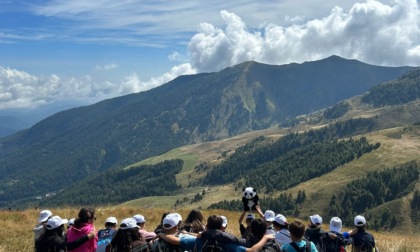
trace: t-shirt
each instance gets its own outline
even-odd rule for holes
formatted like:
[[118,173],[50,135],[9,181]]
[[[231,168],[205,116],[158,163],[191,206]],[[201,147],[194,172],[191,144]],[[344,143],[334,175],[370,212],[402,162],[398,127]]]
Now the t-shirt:
[[281,245],[285,243],[289,243],[292,242],[290,235],[290,232],[286,229],[282,229],[275,234],[275,238],[276,242],[280,244]]
[[358,230],[355,234],[351,236],[353,243],[353,247],[358,248],[365,248],[363,249],[371,248],[375,247],[375,242],[374,238],[372,234],[362,230]]
[[[283,252],[298,252],[289,244],[291,243],[284,243],[281,248]],[[301,240],[303,241],[295,242],[298,246],[299,248],[303,248],[306,244],[306,242],[305,240]],[[318,251],[315,246],[312,242],[310,242],[311,246],[311,252],[318,252]]]
[[266,234],[270,234],[275,235],[276,233],[276,232],[273,227],[273,225],[271,225],[267,227],[267,229]]

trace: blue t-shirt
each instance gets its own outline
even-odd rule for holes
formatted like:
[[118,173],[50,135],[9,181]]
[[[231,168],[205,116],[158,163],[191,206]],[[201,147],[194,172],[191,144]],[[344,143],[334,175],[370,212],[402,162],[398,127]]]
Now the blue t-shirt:
[[202,244],[203,246],[201,239],[197,239],[196,237],[181,237],[180,240],[180,248],[184,251],[194,251],[195,246],[199,252],[200,250],[201,252]]
[[[289,244],[291,243],[284,243],[281,248],[283,252],[298,252]],[[306,244],[306,242],[305,240],[301,240],[303,241],[295,242],[298,246],[299,248],[303,248]],[[311,246],[311,252],[318,252],[318,251],[315,246],[314,243],[310,242]]]

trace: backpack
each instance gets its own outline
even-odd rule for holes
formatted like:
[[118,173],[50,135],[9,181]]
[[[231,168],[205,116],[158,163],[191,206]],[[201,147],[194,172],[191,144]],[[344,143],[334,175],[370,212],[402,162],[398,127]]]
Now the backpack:
[[289,243],[296,251],[297,252],[310,252],[311,250],[311,243],[310,241],[306,241],[306,244],[301,248],[294,242]]
[[138,240],[131,243],[131,248],[130,252],[147,252],[151,251],[149,249],[148,243],[140,240]]
[[182,250],[178,247],[180,246],[173,245],[169,243],[162,239],[158,239],[152,246],[150,250],[152,252],[182,252]]
[[218,241],[214,239],[202,239],[204,240],[201,252],[223,252],[223,248],[220,246]]
[[269,240],[263,247],[261,251],[262,252],[280,252],[282,251],[279,245],[273,240]]
[[321,232],[313,233],[309,233],[307,237],[307,241],[308,240],[315,244],[316,249],[320,252],[325,251],[324,245],[323,242],[324,237],[328,234],[325,231],[321,230],[319,231]]
[[342,234],[337,233],[333,233],[338,236],[334,239],[330,238],[329,234],[327,232],[322,238],[323,246],[323,248],[322,252],[344,252],[346,251],[344,245],[343,237]]
[[108,228],[107,229],[103,229],[98,231],[98,235],[97,250],[95,251],[100,252],[105,252],[107,246],[111,241],[116,232],[116,230]]

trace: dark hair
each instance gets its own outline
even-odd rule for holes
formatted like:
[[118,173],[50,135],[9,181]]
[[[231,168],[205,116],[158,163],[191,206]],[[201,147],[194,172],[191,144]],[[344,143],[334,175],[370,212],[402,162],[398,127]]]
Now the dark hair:
[[[137,226],[136,228],[124,229],[119,228],[114,238],[112,239],[111,244],[112,248],[116,248],[118,252],[119,251],[131,251],[131,247],[132,243],[133,242],[137,240],[141,240],[141,238]],[[121,226],[124,225],[123,223]]]
[[305,230],[305,225],[301,220],[297,219],[290,223],[288,229],[291,234],[296,238],[302,238],[304,234]]
[[58,227],[53,229],[45,229],[45,232],[35,241],[35,245],[36,247],[41,246],[44,242],[48,242],[52,237],[56,237],[57,236],[63,238],[64,241],[64,224],[63,224]]
[[210,229],[221,229],[223,224],[223,220],[220,215],[216,215],[212,214],[214,215],[210,215],[207,220],[207,228]]
[[283,229],[288,229],[289,224],[283,225],[280,224],[275,221],[272,222],[274,227],[276,228]]
[[193,209],[194,210],[191,210],[186,219],[184,222],[184,226],[180,229],[183,230],[185,230],[189,232],[197,233],[201,231],[204,231],[205,221],[205,220],[201,212],[201,211]]
[[90,220],[96,219],[95,218],[95,210],[91,208],[83,208],[79,211],[78,216],[79,217],[75,220],[74,225],[74,226],[79,228],[82,225],[80,224],[86,223]]
[[251,231],[255,238],[261,239],[263,237],[267,230],[267,225],[265,221],[260,218],[255,218],[257,219],[252,220],[251,225]]
[[161,219],[160,224],[163,225],[163,221],[165,217],[169,214],[171,213],[169,212],[164,212],[162,215]]

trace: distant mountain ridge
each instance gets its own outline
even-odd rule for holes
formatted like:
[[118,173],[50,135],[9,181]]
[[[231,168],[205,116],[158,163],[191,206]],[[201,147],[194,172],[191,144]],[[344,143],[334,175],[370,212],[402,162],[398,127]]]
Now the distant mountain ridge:
[[0,180],[0,206],[6,206],[12,202],[29,200],[37,195],[66,188],[77,181],[102,171],[122,167],[154,155],[160,154],[176,147],[188,144],[219,139],[254,130],[262,129],[277,125],[287,119],[333,105],[339,101],[365,92],[379,83],[393,79],[414,68],[408,67],[382,67],[369,65],[355,60],[348,60],[335,56],[323,60],[278,66],[267,65],[254,62],[247,62],[228,68],[216,73],[205,73],[188,76],[182,76],[164,85],[149,91],[110,99],[92,105],[59,112],[38,123],[29,129],[0,140],[1,152],[0,170],[4,175]]

